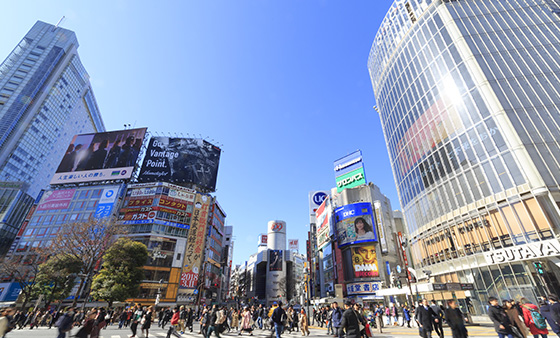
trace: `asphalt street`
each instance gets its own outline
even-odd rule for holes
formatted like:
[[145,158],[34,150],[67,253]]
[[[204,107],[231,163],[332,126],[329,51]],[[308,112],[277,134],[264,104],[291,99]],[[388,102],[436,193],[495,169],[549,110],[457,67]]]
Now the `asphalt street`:
[[[14,330],[6,335],[7,338],[38,338],[57,337],[58,332],[56,328],[51,329],[41,327],[31,330],[30,329]],[[418,337],[418,328],[395,327],[383,328],[383,333],[378,333],[375,329],[372,336],[381,338],[402,337]],[[129,338],[132,334],[129,328],[124,328],[119,330],[117,325],[112,325],[100,332],[100,338]],[[480,338],[493,338],[497,337],[492,327],[484,326],[468,326],[469,336]],[[167,326],[165,330],[159,328],[155,322],[149,333],[149,337],[157,338],[166,337],[167,333]],[[311,332],[310,337],[333,337],[328,335],[325,328],[310,327]],[[253,337],[262,337],[260,338],[270,337],[270,331],[258,330],[254,331]],[[198,334],[198,327],[196,326],[193,333],[186,332],[182,337],[193,337],[202,338],[202,335]],[[296,338],[301,337],[301,332],[296,332],[290,333],[286,332],[283,336],[285,338]],[[234,331],[220,335],[223,337],[241,337]],[[444,333],[447,338],[452,338],[450,330],[446,327]],[[142,338],[145,336],[138,331],[137,337]],[[71,334],[75,333],[79,329],[72,329]],[[242,336],[249,336],[245,332]],[[433,336],[437,338],[434,331]],[[72,336],[67,334],[68,338]],[[212,337],[216,337],[213,333]]]

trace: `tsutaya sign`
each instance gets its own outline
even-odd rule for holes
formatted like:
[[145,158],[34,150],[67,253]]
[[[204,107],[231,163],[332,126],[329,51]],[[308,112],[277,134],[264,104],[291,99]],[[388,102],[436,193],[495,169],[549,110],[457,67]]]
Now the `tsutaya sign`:
[[490,252],[484,254],[487,264],[495,264],[534,259],[552,256],[560,256],[560,242],[557,240],[549,240],[517,246]]

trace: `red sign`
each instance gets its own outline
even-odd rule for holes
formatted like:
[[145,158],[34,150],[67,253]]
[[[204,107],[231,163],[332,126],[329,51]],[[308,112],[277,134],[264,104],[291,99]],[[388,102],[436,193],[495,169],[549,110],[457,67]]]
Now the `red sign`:
[[171,198],[161,196],[159,203],[160,206],[177,209],[183,211],[185,211],[187,207],[186,203],[181,201],[177,201]]
[[276,222],[271,225],[271,231],[281,231],[283,228],[283,224],[279,222]]
[[151,206],[153,203],[153,198],[144,198],[140,199],[130,199],[128,205],[128,207],[138,207]]
[[192,272],[188,272],[182,273],[181,277],[180,286],[186,288],[194,288],[197,286],[198,278],[198,273],[195,273],[191,271]]

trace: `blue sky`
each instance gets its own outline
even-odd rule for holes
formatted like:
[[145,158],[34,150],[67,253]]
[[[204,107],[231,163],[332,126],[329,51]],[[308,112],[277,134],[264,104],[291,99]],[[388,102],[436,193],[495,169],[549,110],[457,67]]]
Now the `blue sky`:
[[376,32],[392,1],[383,0],[327,1],[320,0],[250,1],[241,0],[167,1],[37,1],[14,1],[5,6],[1,23],[0,59],[4,59],[37,19],[55,24],[63,15],[67,18],[60,26],[76,32],[80,45],[78,52],[90,76],[99,107],[108,130],[121,129],[126,122],[139,127],[147,126],[150,131],[202,135],[223,144],[216,196],[228,215],[227,223],[234,226],[234,263],[242,262],[256,251],[257,235],[265,231],[268,220],[280,219],[287,222],[288,238],[298,238],[303,253],[308,229],[308,191],[328,189],[334,186],[333,161],[357,149],[362,149],[368,180],[374,182],[391,199],[394,209],[400,209],[378,115],[373,108],[375,102],[367,69],[367,57]]

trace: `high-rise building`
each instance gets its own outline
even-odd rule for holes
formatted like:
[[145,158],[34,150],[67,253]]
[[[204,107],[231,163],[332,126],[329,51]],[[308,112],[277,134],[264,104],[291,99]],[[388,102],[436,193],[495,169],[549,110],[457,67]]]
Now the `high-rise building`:
[[0,213],[0,255],[7,250],[25,216],[20,213],[15,217],[10,212],[22,209],[22,205],[28,207],[42,189],[46,189],[73,135],[84,132],[104,131],[104,126],[89,81],[89,77],[77,53],[78,43],[75,33],[69,30],[38,21],[25,36],[0,66],[0,181],[9,182],[25,182],[25,187],[15,194],[0,188],[0,195],[2,199]]
[[[560,292],[560,244],[557,239],[560,223],[560,113],[560,3],[556,0],[498,0],[494,1],[472,0],[395,0],[378,30],[369,55],[368,66],[393,172],[410,237],[409,241],[419,277],[445,285],[445,290],[425,295],[431,298],[457,298],[463,308],[474,314],[484,313],[486,297],[494,296],[500,299],[516,299],[523,296],[535,301],[538,295]],[[465,290],[453,283],[474,283],[474,290]]]

